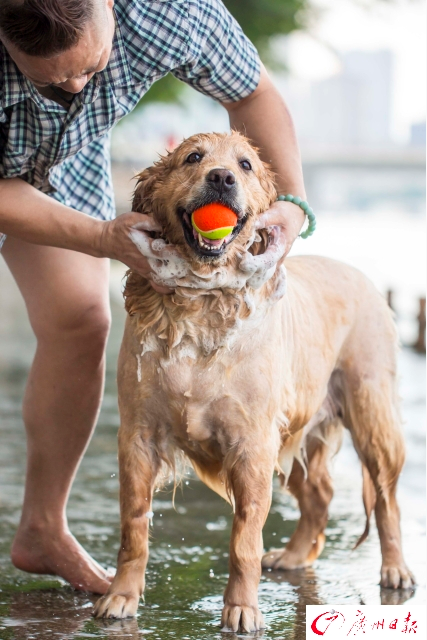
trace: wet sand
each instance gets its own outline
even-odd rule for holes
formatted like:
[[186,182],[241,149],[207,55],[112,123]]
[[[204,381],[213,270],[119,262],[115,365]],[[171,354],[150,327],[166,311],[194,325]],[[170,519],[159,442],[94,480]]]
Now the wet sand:
[[[137,619],[120,622],[102,622],[91,619],[92,606],[96,598],[87,594],[79,594],[55,578],[25,574],[13,568],[9,558],[10,545],[19,520],[25,469],[25,436],[20,411],[22,396],[35,345],[18,292],[0,257],[0,640],[35,640],[101,638],[208,640],[237,637],[219,633],[219,622],[223,591],[227,578],[228,544],[232,518],[229,506],[193,477],[188,477],[177,494],[175,511],[172,506],[170,491],[156,493],[145,605],[141,603]],[[312,569],[282,573],[264,572],[260,587],[260,601],[268,626],[262,637],[268,639],[305,639],[305,604],[402,604],[409,599],[414,603],[425,604],[425,358],[405,349],[400,355],[401,389],[408,455],[399,490],[404,548],[407,561],[419,582],[416,590],[402,591],[381,590],[379,586],[380,552],[375,525],[367,542],[355,551],[350,551],[364,528],[360,465],[347,437],[334,463],[335,496],[331,505],[325,550]],[[115,376],[116,361],[124,320],[120,290],[121,266],[113,265],[112,292],[113,326],[108,348],[106,391],[97,429],[74,484],[68,511],[71,529],[87,550],[106,566],[114,566],[119,542],[119,526],[116,434],[119,422],[117,407]],[[294,529],[299,516],[294,501],[276,487],[273,504],[264,532],[264,541],[266,549],[284,544]]]

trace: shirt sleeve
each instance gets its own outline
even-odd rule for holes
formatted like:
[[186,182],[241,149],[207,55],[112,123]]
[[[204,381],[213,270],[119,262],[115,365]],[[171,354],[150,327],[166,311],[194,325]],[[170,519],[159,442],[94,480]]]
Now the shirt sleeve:
[[251,94],[258,86],[260,74],[260,61],[256,48],[244,34],[241,28],[220,0],[188,0],[188,20],[187,51],[179,67],[172,70],[173,75],[205,94],[221,102],[232,102],[237,101]]

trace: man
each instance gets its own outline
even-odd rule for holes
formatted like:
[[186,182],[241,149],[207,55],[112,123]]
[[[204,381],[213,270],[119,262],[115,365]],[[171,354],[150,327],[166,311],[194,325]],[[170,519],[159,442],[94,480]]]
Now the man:
[[[305,196],[300,160],[290,115],[257,56],[257,52],[219,0],[172,0],[168,2],[135,0],[85,0],[0,0],[0,243],[4,243],[2,253],[22,293],[37,340],[37,349],[22,408],[29,442],[25,496],[21,521],[12,548],[12,562],[23,571],[60,575],[76,588],[105,593],[112,577],[85,552],[68,530],[65,509],[72,481],[96,423],[103,390],[105,345],[110,321],[108,294],[109,258],[116,258],[153,281],[149,264],[129,236],[135,224],[149,231],[155,225],[144,215],[130,212],[114,220],[108,149],[111,127],[133,109],[152,83],[171,71],[175,76],[222,103],[229,113],[231,127],[245,132],[277,173],[277,193]],[[268,252],[273,263],[290,249],[304,221],[303,210],[289,202],[278,202],[262,217],[261,226],[277,226]],[[160,260],[167,259],[172,247],[156,252]],[[151,284],[160,291],[168,291],[155,283]]]

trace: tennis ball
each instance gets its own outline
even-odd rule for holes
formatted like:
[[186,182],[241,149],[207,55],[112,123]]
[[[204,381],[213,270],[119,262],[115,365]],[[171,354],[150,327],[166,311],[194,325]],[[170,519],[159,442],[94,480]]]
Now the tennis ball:
[[213,240],[221,239],[231,234],[237,222],[237,215],[229,208],[219,203],[213,203],[204,206],[194,211],[191,218],[194,229],[204,237]]

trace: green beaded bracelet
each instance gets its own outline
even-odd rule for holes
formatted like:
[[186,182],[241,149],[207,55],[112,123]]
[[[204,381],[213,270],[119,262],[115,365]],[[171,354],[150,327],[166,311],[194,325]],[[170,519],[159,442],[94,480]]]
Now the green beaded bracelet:
[[299,206],[304,212],[307,217],[308,221],[308,225],[307,229],[303,232],[299,234],[301,238],[305,239],[312,235],[316,228],[316,218],[314,212],[306,201],[302,200],[302,198],[288,194],[287,196],[279,195],[275,201],[286,201],[291,202]]

